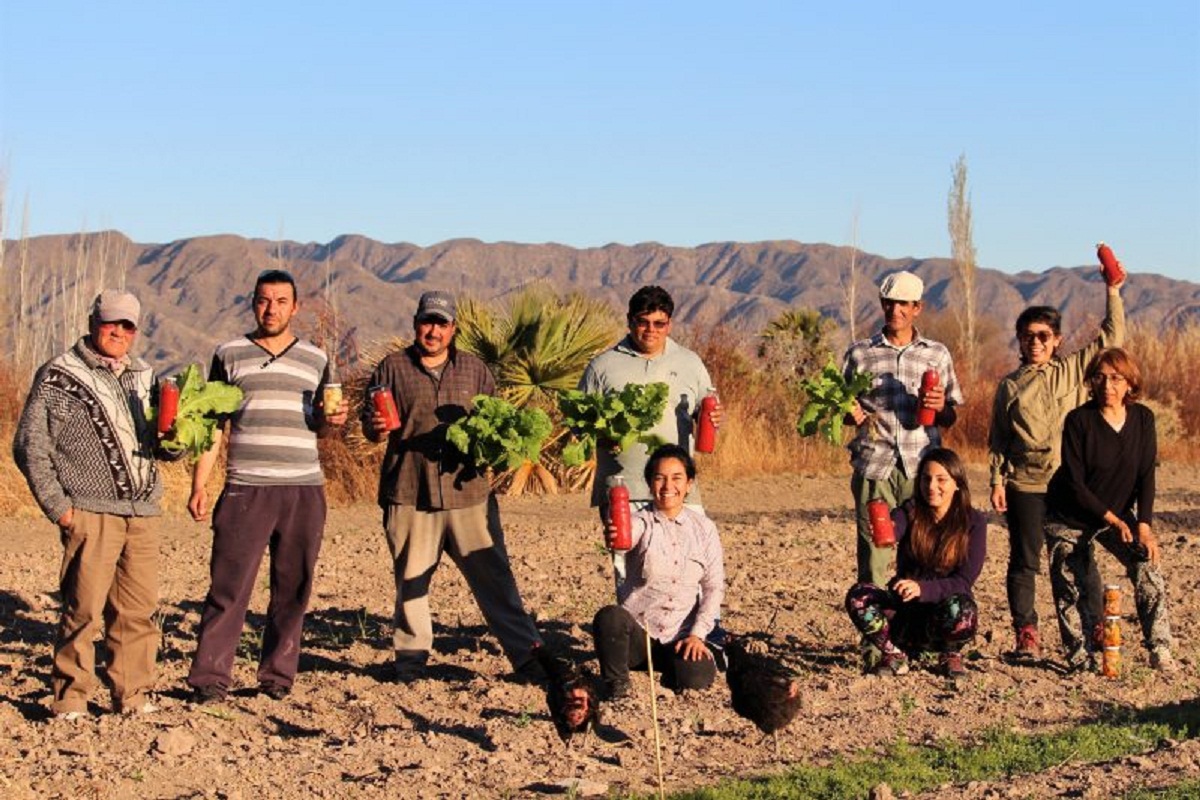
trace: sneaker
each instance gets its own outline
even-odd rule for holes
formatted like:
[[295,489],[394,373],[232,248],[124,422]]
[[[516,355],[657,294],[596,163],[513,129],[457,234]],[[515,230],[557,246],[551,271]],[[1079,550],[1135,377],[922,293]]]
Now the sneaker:
[[632,696],[632,688],[631,683],[627,680],[619,680],[615,681],[605,681],[605,700],[612,701],[628,698]]
[[1080,649],[1068,656],[1066,660],[1066,674],[1073,674],[1090,673],[1097,674],[1100,672],[1100,665],[1099,660],[1096,654],[1086,652],[1082,647]]
[[883,653],[874,645],[864,640],[859,646],[862,664],[862,670],[863,674],[873,674],[876,669],[883,660]]
[[265,695],[273,700],[279,701],[284,699],[291,693],[291,687],[277,683],[265,683],[259,685],[259,693]]
[[1016,629],[1016,645],[1010,656],[1011,660],[1021,663],[1030,663],[1041,659],[1040,637],[1036,625],[1031,624],[1022,626]]
[[65,712],[55,712],[51,715],[53,720],[66,722],[75,722],[87,718],[89,714],[85,711],[67,711]]
[[428,653],[420,651],[397,653],[394,662],[394,681],[403,685],[426,677],[427,672]]
[[227,691],[224,687],[217,685],[209,685],[195,688],[191,699],[194,704],[201,705],[221,703],[225,701],[227,697]]
[[950,678],[957,678],[965,676],[966,672],[961,653],[957,652],[945,652],[938,655],[938,671]]
[[889,654],[884,654],[879,662],[872,671],[872,674],[883,677],[895,677],[904,675],[909,672],[908,658],[902,654],[893,655]]
[[1179,671],[1179,666],[1171,654],[1169,647],[1165,646],[1160,646],[1153,649],[1150,654],[1150,664],[1151,668],[1165,674],[1172,674]]

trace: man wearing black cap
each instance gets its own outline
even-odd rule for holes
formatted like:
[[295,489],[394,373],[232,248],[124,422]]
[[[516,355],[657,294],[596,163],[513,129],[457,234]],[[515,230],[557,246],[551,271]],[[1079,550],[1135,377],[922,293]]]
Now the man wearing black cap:
[[134,713],[153,711],[148,695],[154,683],[159,633],[152,619],[158,600],[157,573],[158,533],[148,519],[159,515],[162,488],[155,462],[156,431],[147,418],[153,383],[152,370],[142,359],[129,355],[137,336],[141,305],[135,296],[125,291],[107,290],[95,297],[89,317],[89,332],[68,351],[43,365],[34,378],[13,442],[14,458],[42,511],[59,529],[64,549],[60,583],[63,607],[53,658],[51,709],[56,718],[75,719],[86,716],[89,697],[96,686],[94,640],[103,623],[114,711]]
[[523,673],[533,663],[533,650],[541,644],[536,628],[524,610],[507,555],[497,505],[485,474],[445,440],[446,427],[469,412],[474,395],[495,393],[494,379],[483,360],[454,347],[456,308],[454,298],[444,291],[431,291],[421,295],[414,321],[414,344],[383,359],[373,373],[370,385],[391,392],[399,412],[401,427],[388,432],[385,417],[364,403],[362,422],[365,435],[373,441],[388,440],[381,470],[378,500],[383,510],[384,526],[393,561],[397,595],[394,618],[395,678],[405,682],[421,676],[434,641],[429,599],[430,583],[443,549],[447,550],[465,577],[488,624],[514,667]]

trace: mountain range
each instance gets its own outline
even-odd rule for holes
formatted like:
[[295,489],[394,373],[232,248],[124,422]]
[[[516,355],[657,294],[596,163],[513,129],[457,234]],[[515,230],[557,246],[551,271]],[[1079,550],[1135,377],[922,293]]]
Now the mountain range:
[[[143,301],[143,353],[160,369],[207,358],[217,343],[254,327],[248,301],[257,273],[276,266],[290,270],[298,282],[302,299],[311,306],[331,297],[342,329],[361,345],[408,334],[418,295],[434,287],[492,302],[533,282],[543,282],[561,293],[574,291],[604,299],[623,314],[628,295],[644,284],[658,284],[669,290],[677,302],[676,319],[680,331],[703,331],[719,325],[731,335],[751,340],[774,318],[789,308],[813,308],[836,321],[844,342],[849,318],[845,288],[853,256],[857,274],[855,316],[859,337],[879,324],[876,286],[884,274],[901,269],[912,270],[926,282],[926,314],[951,314],[956,301],[950,260],[941,258],[887,258],[835,245],[786,241],[709,243],[694,247],[673,247],[651,242],[580,249],[557,244],[488,243],[460,238],[425,247],[404,243],[383,243],[358,235],[341,235],[327,244],[249,239],[231,235],[202,236],[161,244],[140,244],[115,231],[98,233],[43,236],[5,243],[4,256],[7,290],[13,294],[15,265],[23,258],[27,277],[26,308],[35,321],[79,286],[75,298],[123,282]],[[1064,313],[1064,330],[1094,323],[1103,314],[1103,283],[1095,265],[1011,274],[995,269],[978,269],[976,298],[983,324],[1007,333],[1020,309],[1033,304],[1054,305]],[[1130,321],[1166,334],[1177,326],[1200,324],[1200,284],[1139,271],[1139,265],[1126,264],[1131,275],[1123,292]]]

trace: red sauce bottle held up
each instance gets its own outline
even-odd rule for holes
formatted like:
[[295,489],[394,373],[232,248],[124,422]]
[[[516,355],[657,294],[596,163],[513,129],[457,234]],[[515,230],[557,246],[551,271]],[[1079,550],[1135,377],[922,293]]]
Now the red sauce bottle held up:
[[709,387],[705,396],[700,403],[698,417],[698,424],[695,445],[695,451],[703,453],[711,453],[715,450],[716,428],[711,416],[717,404],[717,389]]
[[[940,379],[938,372],[932,368],[925,371],[922,377],[918,399],[919,404],[923,402],[927,393],[939,385]],[[936,413],[934,409],[919,405],[917,413],[917,423],[924,428],[935,424]]]
[[1126,276],[1126,272],[1109,246],[1101,241],[1097,246],[1097,254],[1103,269],[1103,274],[1107,285],[1113,286],[1124,280]]
[[629,491],[622,476],[617,475],[609,478],[608,498],[609,518],[614,529],[610,542],[609,549],[617,553],[624,553],[632,548],[632,530],[630,496]]

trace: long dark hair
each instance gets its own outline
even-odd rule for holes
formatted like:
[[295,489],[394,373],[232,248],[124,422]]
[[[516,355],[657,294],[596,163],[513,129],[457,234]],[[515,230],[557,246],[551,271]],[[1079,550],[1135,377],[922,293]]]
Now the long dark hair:
[[[947,575],[966,559],[972,508],[967,475],[962,459],[952,450],[945,448],[933,448],[924,455],[919,464],[909,531],[904,543],[916,564],[939,575]],[[943,467],[957,485],[957,490],[945,515],[939,520],[935,520],[933,510],[929,505],[921,488],[921,479],[929,463],[936,463]]]

